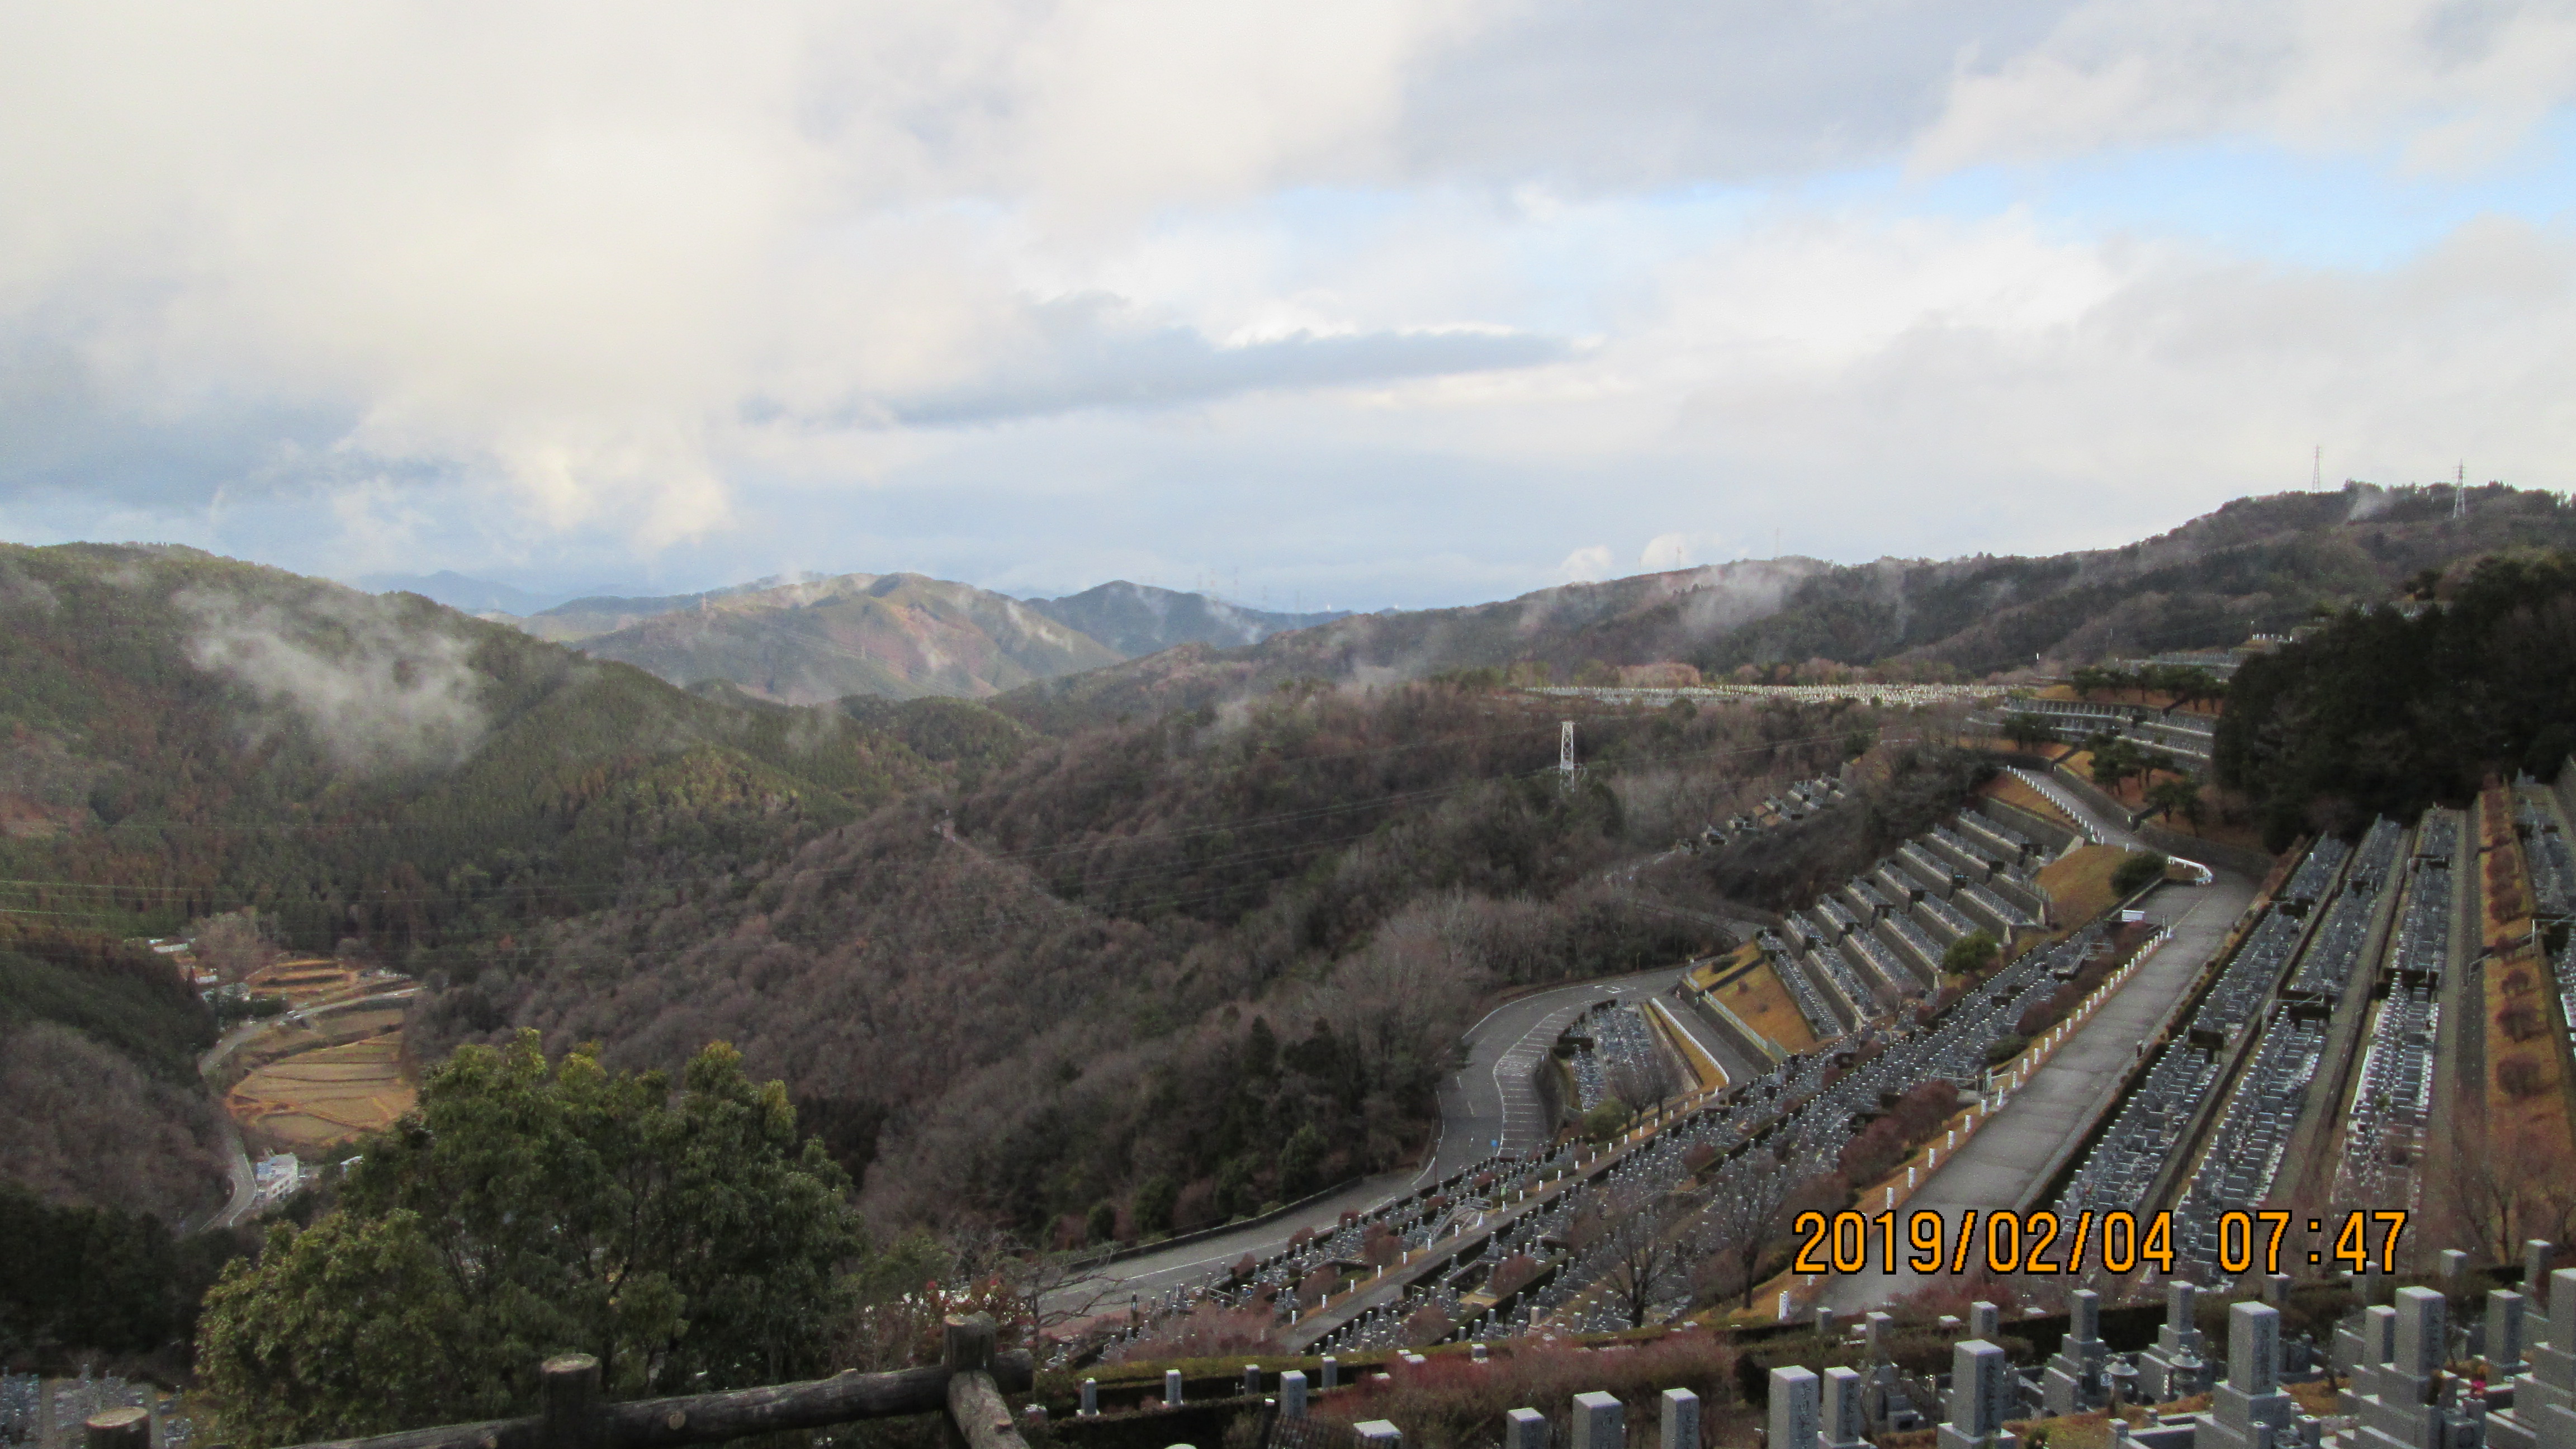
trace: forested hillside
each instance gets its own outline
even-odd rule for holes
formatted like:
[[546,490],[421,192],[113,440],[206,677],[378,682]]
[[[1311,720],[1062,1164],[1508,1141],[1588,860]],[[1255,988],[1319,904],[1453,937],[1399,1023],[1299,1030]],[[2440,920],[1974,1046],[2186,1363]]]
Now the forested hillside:
[[1483,690],[1414,685],[1367,693],[1302,689],[1036,743],[977,788],[904,802],[730,878],[673,878],[601,915],[555,928],[533,950],[447,985],[423,1020],[439,1046],[534,1024],[555,1041],[602,1040],[612,1063],[666,1065],[711,1035],[740,1045],[755,1076],[783,1076],[881,1215],[895,1221],[970,1213],[1067,1235],[1191,1226],[1400,1160],[1423,1144],[1437,1119],[1432,1090],[1480,996],[1495,985],[1601,974],[1681,958],[1714,939],[1700,921],[1642,904],[1603,874],[1790,777],[1834,766],[1873,738],[1866,711],[1789,708],[1584,717],[1585,785],[1568,793],[1553,770],[1558,716]]
[[0,923],[0,1114],[13,1134],[0,1171],[55,1199],[150,1206],[175,1218],[212,1192],[211,1114],[194,1077],[193,1054],[213,1040],[212,1020],[164,962],[114,943],[248,905],[286,949],[352,952],[392,966],[469,971],[541,924],[612,904],[630,879],[657,871],[715,871],[780,851],[910,790],[981,770],[1017,727],[992,716],[958,720],[953,741],[940,718],[869,721],[837,709],[785,709],[683,692],[629,667],[598,662],[410,596],[380,597],[182,549],[79,545],[0,550]]
[[1272,635],[1325,623],[1342,616],[1341,612],[1281,613],[1235,605],[1203,593],[1185,593],[1119,579],[1070,596],[1028,599],[1028,605],[1129,657],[1141,656],[1188,642],[1227,646],[1256,643]]
[[780,832],[829,826],[944,773],[909,746],[836,710],[760,710],[676,690],[634,669],[597,662],[410,596],[377,596],[184,550],[77,545],[0,549],[0,720],[13,739],[0,789],[7,905],[139,935],[247,903],[278,924],[290,946],[326,951],[347,935],[394,954],[505,933],[520,921],[577,912],[600,902],[642,850],[690,855],[769,846]]
[[[850,694],[905,699],[928,695],[979,697],[1036,680],[1116,662],[1122,654],[1033,605],[971,586],[907,573],[857,574],[696,596],[694,605],[622,618],[614,606],[670,604],[677,600],[581,600],[526,622],[539,630],[564,621],[611,623],[608,631],[578,634],[578,647],[595,658],[624,661],[681,686],[723,680],[761,698],[796,704],[822,704]],[[553,631],[552,637],[575,637],[570,629]]]
[[1480,669],[1531,683],[1612,682],[1615,666],[1680,661],[1712,677],[1760,678],[1810,661],[1876,666],[1899,678],[1979,677],[2034,665],[2057,671],[2115,655],[2232,646],[2255,632],[2282,632],[2327,608],[2388,597],[2415,573],[2491,552],[2576,545],[2576,513],[2555,494],[2494,486],[2470,489],[2467,516],[2452,519],[2452,489],[2355,487],[2240,500],[2160,536],[2117,548],[2034,558],[1982,555],[1944,561],[1888,559],[1847,567],[1794,558],[1740,563],[1542,590],[1512,601],[1454,609],[1356,616],[1241,648],[1180,650],[1016,690],[995,705],[1043,729],[1060,730],[1212,700],[1297,679],[1374,682]]
[[2473,570],[2419,586],[2430,605],[2414,610],[2385,607],[2350,610],[2304,641],[2252,660],[2236,675],[2218,732],[2214,763],[2220,781],[2247,794],[2273,843],[2313,830],[2355,831],[2379,813],[2405,820],[2432,802],[2465,803],[2487,774],[2553,776],[2576,748],[2576,554],[2557,552],[2487,560]]
[[219,1199],[225,1176],[218,1154],[215,1107],[199,1087],[194,1057],[215,1039],[214,1017],[165,962],[144,950],[31,917],[0,915],[0,1183],[17,1183],[53,1202],[110,1205],[176,1221]]

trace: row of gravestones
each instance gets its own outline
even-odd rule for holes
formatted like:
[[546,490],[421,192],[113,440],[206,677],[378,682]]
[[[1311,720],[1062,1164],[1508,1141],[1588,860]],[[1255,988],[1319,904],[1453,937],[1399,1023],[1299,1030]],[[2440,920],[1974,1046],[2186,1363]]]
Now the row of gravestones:
[[[2444,1372],[2451,1345],[2446,1296],[2426,1287],[2399,1288],[2393,1304],[2366,1308],[2355,1325],[2338,1330],[2337,1356],[2350,1372],[2337,1406],[2346,1421],[2336,1438],[2352,1449],[2576,1449],[2576,1268],[2548,1275],[2548,1341],[2525,1343],[2528,1298],[2509,1289],[2489,1292],[2481,1334],[2484,1380]],[[2304,1367],[2305,1356],[2282,1343],[2279,1310],[2272,1302],[2240,1302],[2229,1307],[2226,1377],[2210,1384],[2191,1284],[2168,1284],[2168,1317],[2156,1344],[2135,1356],[2138,1388],[2149,1402],[2211,1394],[2208,1411],[2169,1418],[2137,1431],[2115,1418],[2113,1449],[2319,1449],[2327,1423],[2304,1412],[2282,1386]],[[1977,1304],[1971,1337],[1954,1345],[1946,1418],[1937,1428],[1937,1449],[2017,1449],[2018,1439],[2003,1428],[2006,1418],[2027,1406],[2055,1415],[2098,1406],[2115,1377],[2098,1335],[2098,1298],[2077,1293],[2067,1339],[2043,1372],[2038,1405],[2030,1405],[2000,1346],[1988,1340],[1996,1327],[1991,1305]],[[1873,1427],[1863,1373],[1845,1368],[1772,1370],[1768,1449],[1855,1449]],[[2544,1262],[2549,1244],[2526,1244]]]
[[[1614,1395],[1596,1391],[1574,1395],[1568,1449],[1626,1449],[1625,1404]],[[1676,1388],[1661,1393],[1659,1449],[1700,1449],[1700,1399],[1691,1390]],[[1531,1407],[1511,1409],[1506,1416],[1504,1449],[1549,1449],[1551,1426],[1546,1416]],[[1304,1418],[1308,1410],[1308,1380],[1302,1370],[1281,1374],[1275,1405],[1281,1418]],[[1402,1431],[1389,1420],[1371,1420],[1354,1424],[1351,1429],[1367,1449],[1402,1449]],[[1179,1372],[1167,1371],[1167,1403],[1179,1404]],[[1246,1393],[1260,1393],[1260,1371],[1256,1365],[1246,1365]],[[1085,1414],[1097,1413],[1093,1384],[1086,1379],[1083,1398]],[[1322,1388],[1336,1387],[1335,1362],[1328,1358],[1324,1364]],[[1486,1361],[1482,1345],[1474,1350],[1475,1361]],[[1408,1363],[1422,1363],[1421,1355],[1405,1355]],[[1032,1406],[1032,1415],[1042,1421],[1043,1412]],[[1170,1449],[1192,1449],[1186,1445],[1173,1445]]]
[[[2508,1289],[2489,1292],[2483,1338],[2487,1378],[2482,1382],[2444,1373],[2449,1347],[2446,1297],[2430,1288],[2402,1287],[2391,1304],[2366,1308],[2357,1326],[2338,1330],[2338,1355],[2351,1374],[2337,1404],[2349,1423],[2336,1437],[2348,1449],[2549,1449],[2576,1449],[2576,1268],[2549,1275],[2549,1340],[2524,1344],[2527,1298]],[[2113,1419],[2115,1449],[2321,1449],[2326,1423],[2304,1412],[2287,1392],[2279,1309],[2270,1302],[2238,1302],[2229,1309],[2225,1378],[2208,1384],[2192,1284],[2168,1284],[2168,1318],[2155,1345],[2136,1356],[2141,1390],[2156,1401],[2209,1392],[2211,1408],[2137,1429]],[[2004,1422],[2026,1408],[2026,1392],[1998,1343],[1995,1305],[1979,1303],[1972,1309],[1971,1336],[1954,1345],[1945,1419],[1937,1426],[1936,1449],[2020,1449]],[[1791,1366],[1771,1370],[1767,1449],[1860,1449],[1873,1427],[1870,1374],[1838,1365],[1822,1372]],[[2076,1294],[2068,1337],[2043,1373],[2042,1406],[2053,1415],[2087,1407],[2088,1389],[2108,1389],[2095,1293]],[[1575,1396],[1570,1449],[1618,1449],[1625,1444],[1624,1407],[1615,1396],[1596,1392]],[[1662,1449],[1696,1449],[1700,1402],[1686,1389],[1662,1394]],[[1548,1449],[1549,1422],[1533,1408],[1508,1414],[1505,1449]],[[1281,1377],[1280,1413],[1295,1418],[1306,1413],[1306,1376],[1292,1372]],[[1371,1449],[1400,1449],[1401,1432],[1381,1419],[1353,1426]],[[1870,1314],[1865,1324],[1875,1369],[1880,1366],[1887,1315]],[[1258,1370],[1247,1365],[1247,1390],[1258,1392]],[[1167,1379],[1167,1395],[1177,1398],[1176,1372]],[[1095,1412],[1086,1383],[1085,1410]]]

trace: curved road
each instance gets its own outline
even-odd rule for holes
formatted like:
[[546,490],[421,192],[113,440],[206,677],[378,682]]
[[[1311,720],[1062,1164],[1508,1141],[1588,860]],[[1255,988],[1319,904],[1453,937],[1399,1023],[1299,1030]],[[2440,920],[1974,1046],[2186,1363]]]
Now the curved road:
[[[1055,1296],[1054,1307],[1073,1307],[1082,1299],[1096,1299],[1100,1310],[1116,1309],[1132,1294],[1146,1297],[1197,1281],[1218,1265],[1279,1251],[1301,1227],[1332,1225],[1344,1211],[1362,1211],[1441,1179],[1502,1150],[1529,1151],[1546,1141],[1540,1103],[1530,1075],[1562,1029],[1590,1005],[1606,999],[1641,1001],[1678,983],[1684,967],[1667,967],[1551,988],[1498,1005],[1465,1033],[1466,1063],[1441,1089],[1442,1131],[1430,1159],[1418,1168],[1370,1177],[1290,1217],[1106,1265],[1087,1283]],[[1674,1014],[1735,1081],[1759,1071],[1700,1023],[1693,1012],[1678,1010]]]
[[[342,1002],[334,1002],[247,1022],[222,1037],[198,1059],[201,1078],[208,1078],[238,1048],[284,1023],[304,1024],[316,1016],[389,1001],[409,999],[420,992],[417,983],[408,983],[392,989]],[[218,1126],[224,1141],[231,1192],[230,1200],[207,1221],[206,1227],[229,1227],[238,1224],[256,1202],[256,1180],[235,1120],[219,1101],[217,1105]]]

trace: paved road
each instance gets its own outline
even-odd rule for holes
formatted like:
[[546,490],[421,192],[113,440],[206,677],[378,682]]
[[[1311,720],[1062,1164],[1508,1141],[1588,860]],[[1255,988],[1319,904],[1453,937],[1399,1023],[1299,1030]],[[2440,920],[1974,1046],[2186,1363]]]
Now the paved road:
[[[1500,1005],[1466,1032],[1467,1062],[1441,1089],[1442,1131],[1430,1160],[1419,1168],[1368,1178],[1305,1211],[1280,1220],[1107,1265],[1100,1280],[1049,1300],[1052,1309],[1101,1293],[1100,1309],[1122,1307],[1130,1293],[1146,1297],[1203,1279],[1216,1266],[1280,1250],[1300,1227],[1333,1225],[1343,1211],[1362,1211],[1447,1176],[1502,1150],[1525,1151],[1543,1144],[1546,1135],[1530,1074],[1562,1028],[1591,1003],[1607,999],[1641,1000],[1678,982],[1682,968],[1663,968],[1553,988]],[[1756,1071],[1686,1011],[1675,1013],[1735,1081]]]
[[[1638,1002],[1674,986],[1682,974],[1678,967],[1663,968],[1550,989],[1498,1006],[1467,1033],[1468,1061],[1442,1088],[1442,1143],[1426,1180],[1435,1180],[1498,1151],[1526,1152],[1544,1144],[1549,1135],[1532,1075],[1560,1032],[1593,1003],[1614,998]],[[1756,1073],[1756,1069],[1696,1020],[1695,1012],[1675,1012],[1734,1081]]]
[[[2112,1101],[2144,1042],[2152,1037],[2254,896],[2256,881],[2222,872],[2211,886],[2163,885],[2147,900],[2149,918],[2170,924],[2176,933],[2030,1079],[1977,1134],[1937,1168],[1928,1182],[1899,1210],[1902,1215],[1927,1208],[1945,1214],[1955,1234],[1966,1210],[2011,1209],[2045,1186],[2101,1111]],[[1833,1279],[1822,1301],[1844,1314],[1866,1311],[1924,1285],[1902,1262],[1895,1276],[1874,1271]]]

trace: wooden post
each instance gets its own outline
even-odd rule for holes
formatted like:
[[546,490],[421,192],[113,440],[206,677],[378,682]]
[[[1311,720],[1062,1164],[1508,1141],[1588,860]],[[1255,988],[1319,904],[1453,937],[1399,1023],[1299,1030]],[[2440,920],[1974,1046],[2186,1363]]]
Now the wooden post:
[[84,1449],[151,1449],[149,1411],[141,1408],[119,1408],[103,1411],[90,1417],[85,1423]]
[[948,1318],[944,1324],[943,1367],[949,1371],[947,1428],[952,1444],[962,1444],[968,1449],[1027,1449],[993,1375],[997,1329],[990,1315],[980,1314]]
[[980,1313],[969,1316],[950,1316],[944,1320],[943,1363],[952,1373],[977,1369],[990,1370],[997,1337],[997,1325],[989,1315]]
[[540,1443],[543,1449],[599,1449],[605,1438],[606,1417],[603,1409],[599,1360],[587,1354],[568,1354],[546,1360],[541,1367]]

